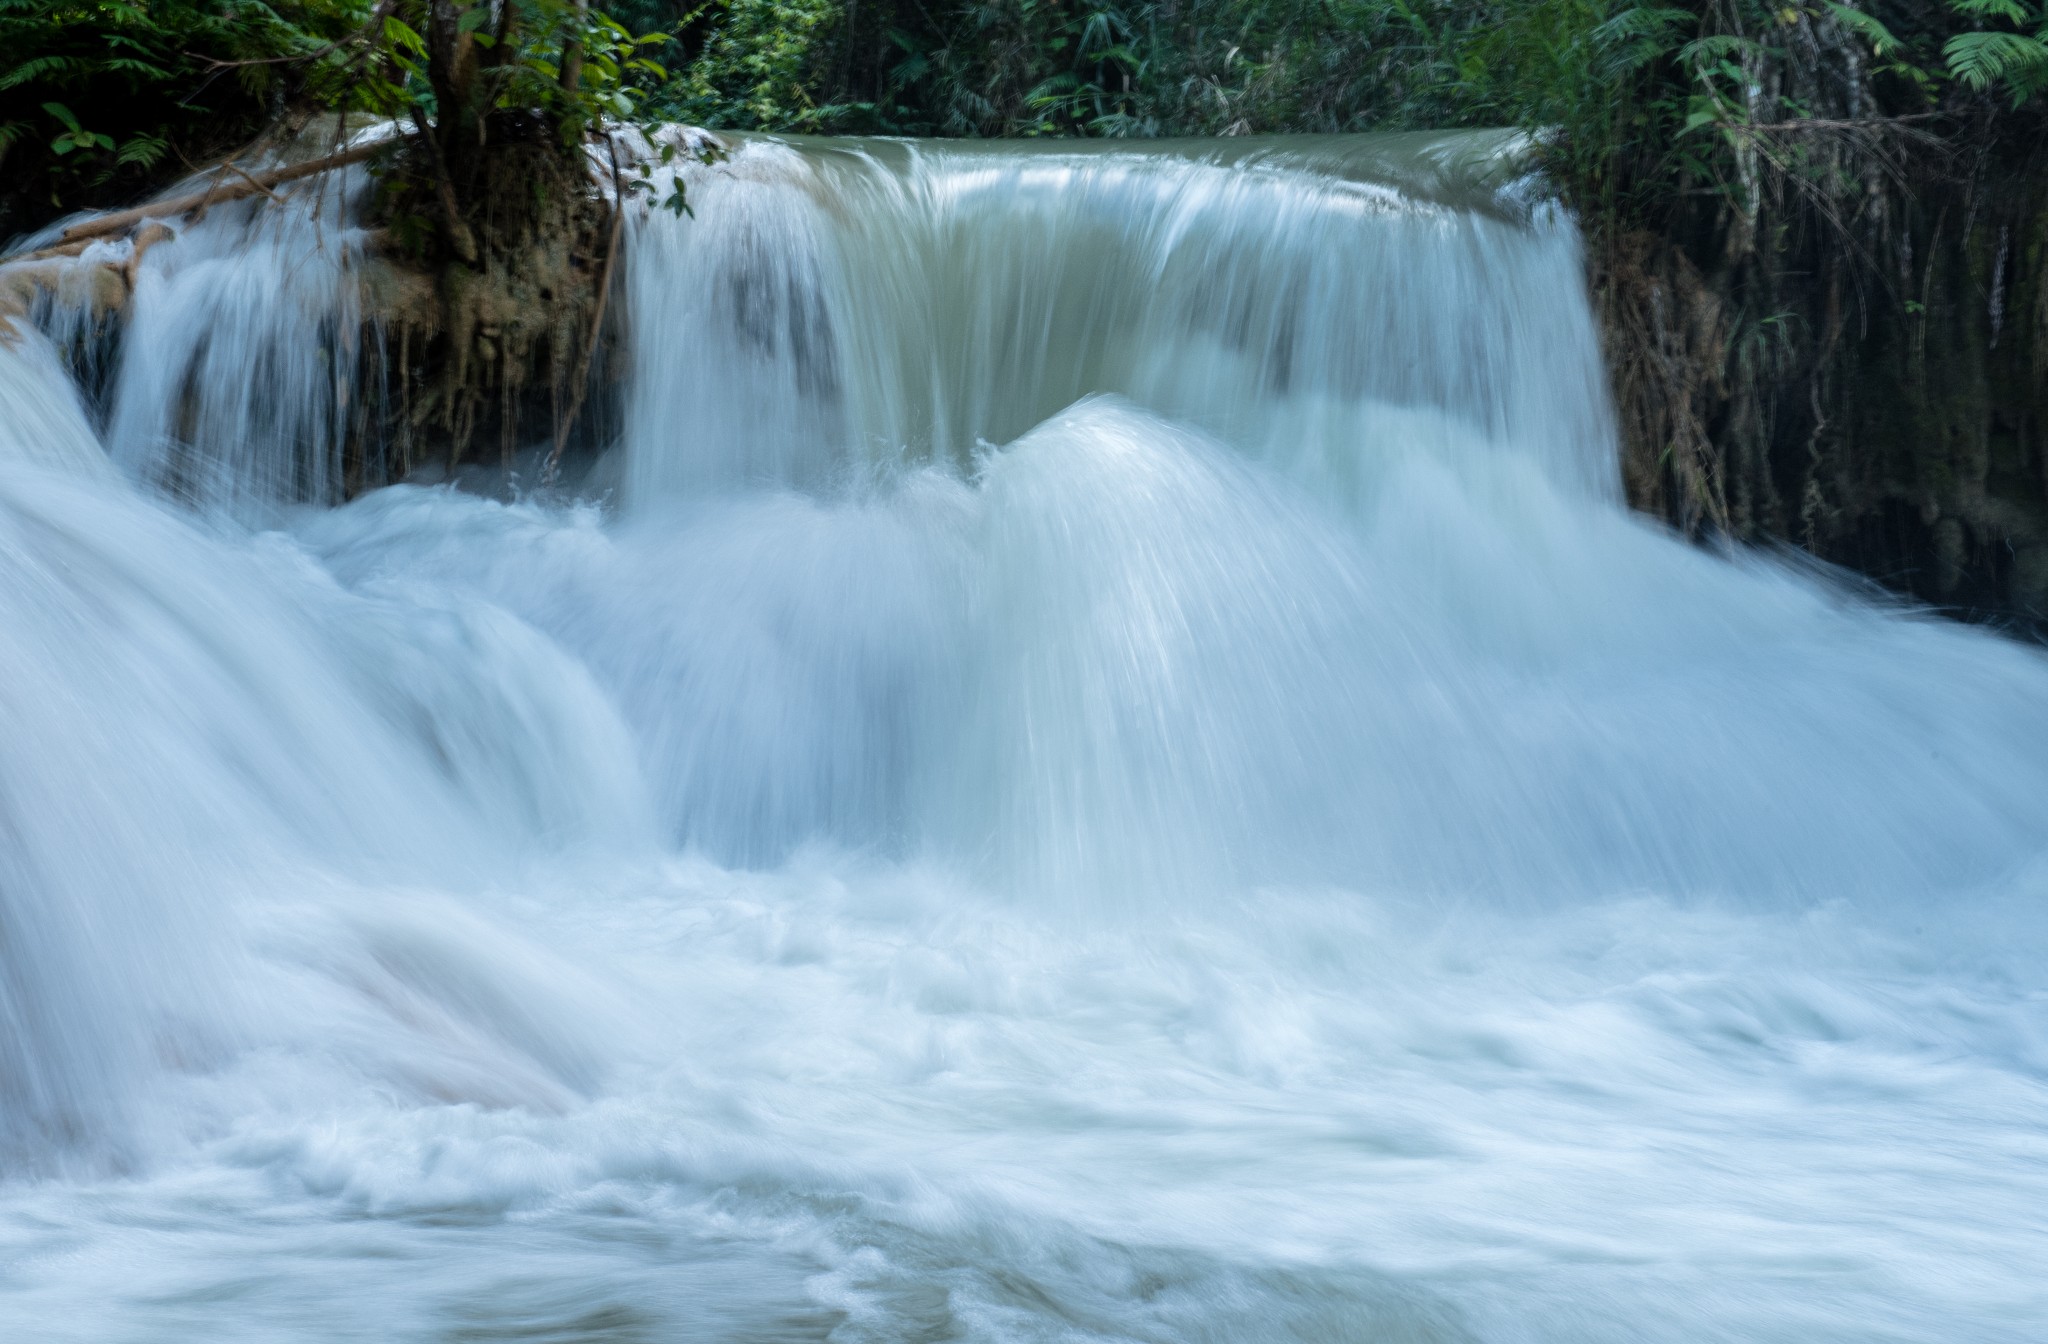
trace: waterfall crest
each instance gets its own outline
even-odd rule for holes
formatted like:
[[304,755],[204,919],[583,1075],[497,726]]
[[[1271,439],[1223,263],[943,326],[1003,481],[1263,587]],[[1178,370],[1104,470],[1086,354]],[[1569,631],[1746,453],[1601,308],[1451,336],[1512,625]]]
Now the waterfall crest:
[[[744,144],[730,161],[682,170],[699,210],[687,218],[651,211],[636,228],[631,310],[665,317],[637,331],[629,442],[635,491],[647,494],[772,483],[812,487],[866,472],[929,462],[966,466],[979,444],[1005,444],[1087,394],[1116,393],[1204,430],[1320,489],[1356,494],[1398,452],[1529,454],[1562,487],[1613,496],[1616,458],[1594,330],[1579,287],[1576,233],[1559,213],[1481,188],[1516,161],[1506,144],[1450,173],[1440,146],[1354,136],[1299,150],[1286,141],[1244,149],[1229,163],[1153,150],[1079,152],[1053,146],[1004,153],[892,143]],[[1439,194],[1495,207],[1483,212],[1405,193],[1391,183],[1429,167]]]

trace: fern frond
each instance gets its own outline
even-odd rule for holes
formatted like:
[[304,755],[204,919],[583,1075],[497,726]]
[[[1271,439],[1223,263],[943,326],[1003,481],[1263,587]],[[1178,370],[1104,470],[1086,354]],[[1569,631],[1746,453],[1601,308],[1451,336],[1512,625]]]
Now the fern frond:
[[1676,8],[1643,6],[1625,10],[1594,28],[1590,36],[1596,45],[1611,45],[1632,39],[1667,35],[1671,29],[1696,20],[1690,11]]
[[1634,73],[1672,52],[1677,46],[1678,29],[1695,18],[1688,11],[1671,8],[1638,7],[1624,11],[1594,28],[1587,37],[1595,53],[1595,68],[1601,77],[1610,79]]
[[152,168],[162,160],[168,149],[167,141],[162,137],[144,133],[132,137],[117,151],[116,160],[119,165],[137,165],[145,169]]
[[1950,0],[1951,8],[1966,15],[1983,18],[2005,18],[2016,24],[2025,24],[2032,17],[2018,0]]
[[2048,66],[2048,45],[2035,38],[2008,32],[1977,32],[1961,34],[1949,40],[1943,49],[1951,75],[1978,90],[1986,89],[1999,81],[2038,75],[2042,67]]
[[107,72],[116,72],[134,75],[147,80],[167,80],[172,78],[170,72],[151,62],[135,58],[115,57],[100,61],[100,70]]
[[1728,34],[1716,34],[1697,39],[1685,45],[1679,52],[1679,59],[1684,63],[1695,68],[1713,60],[1757,50],[1760,46],[1754,39]]
[[54,75],[73,75],[85,73],[91,64],[81,58],[66,56],[45,56],[31,59],[0,76],[0,90],[12,88]]

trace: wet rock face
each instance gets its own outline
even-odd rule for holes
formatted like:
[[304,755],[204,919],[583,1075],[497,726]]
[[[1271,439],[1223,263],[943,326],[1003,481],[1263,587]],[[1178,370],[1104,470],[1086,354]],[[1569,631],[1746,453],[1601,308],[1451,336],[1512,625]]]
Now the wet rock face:
[[1895,317],[1870,323],[1868,335],[1848,348],[1834,398],[1842,421],[1839,433],[1820,435],[1809,471],[1825,504],[1806,543],[1818,554],[1857,567],[1919,598],[1978,617],[2009,620],[2038,632],[2048,628],[2048,338],[2041,239],[2048,230],[2048,193],[2031,183],[1987,199],[1915,201],[1912,265],[1900,264]]
[[[2048,175],[2029,160],[1912,183],[1892,202],[1885,226],[1852,239],[1796,238],[1781,249],[1706,260],[1668,240],[1628,239],[1629,264],[1595,268],[1623,412],[1625,479],[1634,505],[1697,534],[1722,533],[1752,543],[1789,543],[1953,615],[2003,624],[2037,637],[2048,631],[2048,192]],[[1648,360],[1632,349],[1652,322],[1627,322],[1629,313],[1655,313],[1668,336]],[[1634,371],[1644,366],[1686,371],[1647,387]]]

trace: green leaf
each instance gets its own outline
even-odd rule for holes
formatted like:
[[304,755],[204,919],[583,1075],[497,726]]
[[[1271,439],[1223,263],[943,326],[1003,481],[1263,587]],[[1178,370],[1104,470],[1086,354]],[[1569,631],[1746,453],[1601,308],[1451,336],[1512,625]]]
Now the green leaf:
[[386,39],[396,48],[424,58],[426,54],[426,45],[420,34],[397,17],[386,17],[383,28]]
[[46,102],[42,104],[43,110],[66,126],[73,137],[81,137],[85,134],[80,122],[67,106],[56,102]]

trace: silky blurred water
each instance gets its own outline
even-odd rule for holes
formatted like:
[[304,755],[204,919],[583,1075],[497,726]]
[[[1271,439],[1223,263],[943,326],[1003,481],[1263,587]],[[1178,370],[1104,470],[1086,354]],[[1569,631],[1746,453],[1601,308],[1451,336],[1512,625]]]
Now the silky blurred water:
[[[760,140],[689,174],[694,217],[649,212],[629,231],[627,429],[579,497],[394,486],[327,508],[332,345],[352,326],[356,236],[335,222],[263,232],[226,214],[153,251],[100,406],[82,400],[33,332],[0,353],[0,1320],[34,1340],[2030,1341],[2048,1316],[2047,662],[2030,646],[1875,603],[1834,576],[1766,556],[1702,552],[1625,513],[1575,235],[1493,141],[1363,139],[1106,151]],[[273,348],[232,377],[236,340]]]

